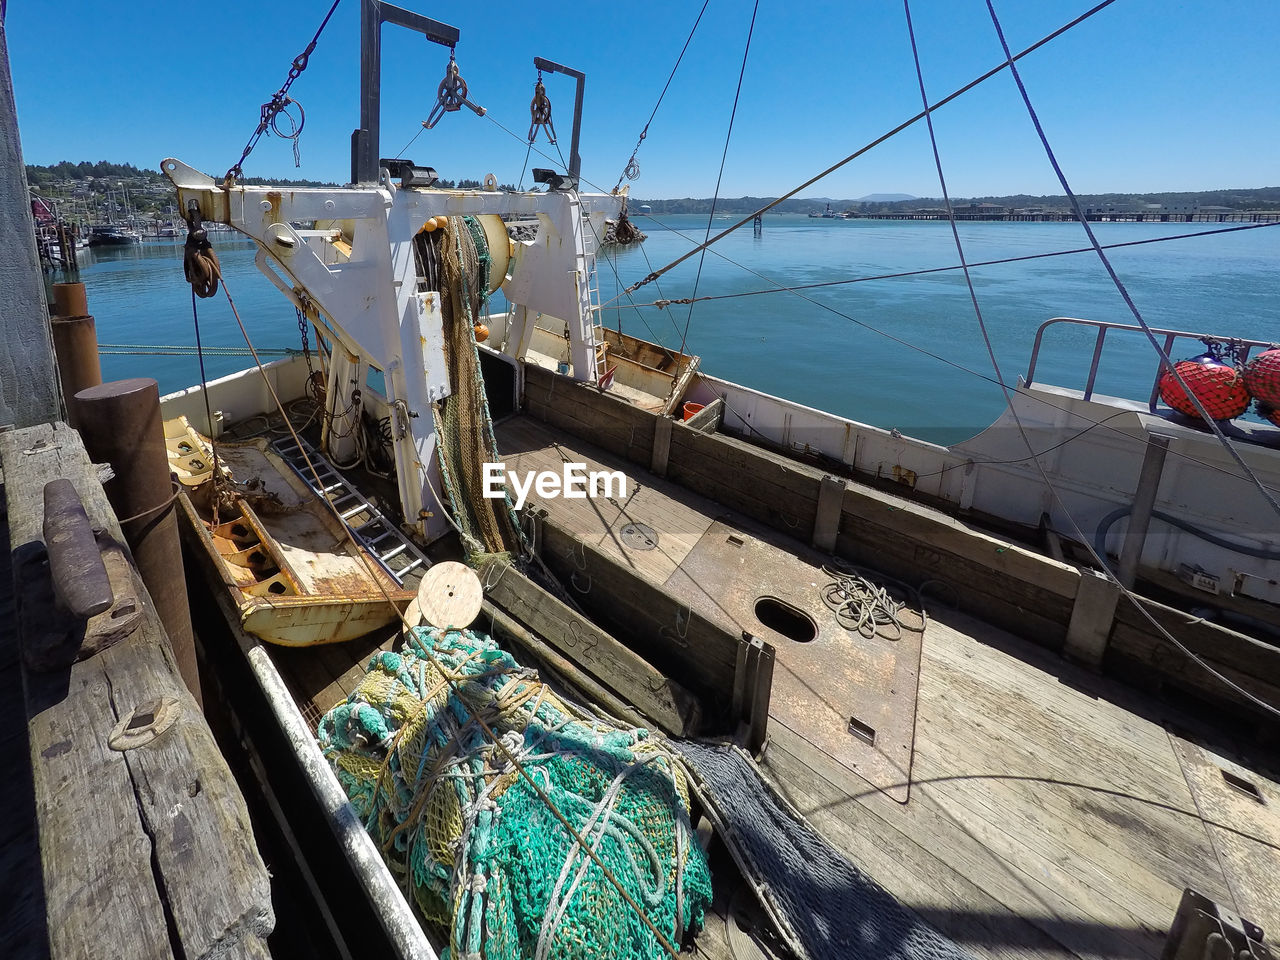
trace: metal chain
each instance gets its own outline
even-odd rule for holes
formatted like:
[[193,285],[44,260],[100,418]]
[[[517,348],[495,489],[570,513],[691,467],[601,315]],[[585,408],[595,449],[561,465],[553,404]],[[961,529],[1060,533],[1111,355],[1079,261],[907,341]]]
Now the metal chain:
[[[341,0],[334,1],[311,41],[302,53],[293,60],[286,81],[267,103],[262,105],[259,124],[249,139],[238,161],[227,172],[223,180],[231,182],[243,176],[242,165],[255,147],[259,139],[270,130],[282,138],[292,140],[296,166],[301,166],[298,140],[305,122],[305,115],[301,106],[287,95],[291,85],[307,67],[310,55],[314,52],[320,37]],[[286,112],[285,117],[290,121],[291,129],[287,133],[278,128],[278,116],[292,104],[298,108],[298,117],[296,121]]]

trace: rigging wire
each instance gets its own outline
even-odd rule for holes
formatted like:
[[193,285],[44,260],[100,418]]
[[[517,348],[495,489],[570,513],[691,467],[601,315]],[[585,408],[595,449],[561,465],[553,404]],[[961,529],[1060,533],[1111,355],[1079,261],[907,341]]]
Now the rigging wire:
[[[999,381],[986,374],[899,337],[866,321],[857,318],[821,301],[805,295],[802,291],[810,287],[806,285],[788,287],[716,250],[713,246],[708,246],[707,250],[724,261],[773,286],[779,292],[787,292],[842,319],[852,323],[893,342],[976,378],[999,386]],[[1175,239],[1182,239],[1263,227],[1280,226],[1280,222],[1279,223],[1253,224],[1161,238],[1154,238],[1111,245],[1115,247],[1130,246]],[[1092,427],[1103,425],[1109,431],[1126,435],[1123,431],[1115,427],[1105,426],[1106,421],[1096,421],[1077,411],[1054,403],[1046,397],[1032,393],[1027,393],[1022,396],[1087,423]],[[1170,448],[1168,454],[1231,478],[1244,480],[1248,478],[1215,463],[1200,459],[1191,454]],[[919,274],[960,269],[958,265],[916,271],[863,278],[843,282],[860,282],[881,279],[888,279]],[[650,215],[650,220],[675,235],[696,244],[697,239],[679,230],[655,216]],[[508,128],[490,113],[485,116],[503,131],[522,144],[526,143],[525,139]],[[627,288],[600,306],[601,311],[624,296],[630,298],[630,291],[635,288]],[[602,193],[606,192],[604,188],[585,177],[581,177],[582,181]],[[549,162],[554,163],[557,159],[540,150],[535,150],[541,157]],[[1067,26],[1069,27],[1102,8],[1098,6]],[[1030,255],[1038,258],[1059,255],[1059,253],[1051,252],[1046,254]],[[646,327],[658,343],[662,342],[646,322]],[[641,251],[647,264],[651,264],[642,244]],[[661,286],[654,279],[655,287],[661,293]],[[1080,248],[1080,252],[1087,252],[1094,248]],[[696,248],[687,253],[687,257],[698,251]],[[636,304],[640,307],[659,304]],[[986,265],[983,263],[974,263],[969,266]],[[947,101],[943,100],[934,106],[940,106]],[[739,295],[724,295],[721,299]],[[622,310],[622,306],[607,308]],[[712,239],[711,244],[716,242],[718,237]],[[1063,254],[1077,251],[1061,251]],[[1002,261],[991,261],[995,264]],[[1024,52],[1029,52],[1033,47]],[[771,291],[759,291],[765,293]]]
[[[745,46],[735,95],[731,111],[710,211],[708,217],[704,241],[709,240],[722,181],[723,173],[739,103],[742,86],[749,55],[758,10],[759,0],[755,0]],[[703,243],[693,286],[693,297],[696,297],[706,253],[706,242]],[[693,312],[693,302],[689,306],[679,352],[684,353]]]
[[[804,301],[893,342],[976,378],[998,386],[1000,382],[993,377],[899,337],[879,327],[844,312],[831,305],[805,295],[803,291],[805,286],[787,287],[712,248],[707,248],[712,254],[765,282],[773,284],[779,292],[788,292]],[[1055,403],[1045,396],[1033,393],[1024,393],[1019,395],[1057,411],[1086,422],[1092,427],[1104,425],[1106,421],[1096,421],[1081,412]],[[1191,454],[1170,448],[1167,454],[1235,479],[1248,480],[1244,476],[1218,464],[1198,458]],[[651,215],[650,219],[670,232],[693,243],[695,239]],[[918,272],[934,272],[941,270],[957,270],[957,265]],[[1114,427],[1105,427],[1111,432],[1129,436],[1123,431]],[[1253,225],[1248,226],[1280,226],[1278,223]],[[901,276],[910,276],[918,271],[910,271]],[[869,277],[865,280],[883,279],[879,277]],[[884,280],[898,275],[885,275]],[[657,304],[638,304],[642,307]],[[614,296],[610,302],[619,298]],[[1135,241],[1141,243],[1150,241]]]
[[639,168],[637,157],[640,148],[647,136],[650,127],[698,27],[710,1],[704,0],[703,4],[668,78],[646,123],[639,136],[637,143],[612,192],[616,194],[624,179],[636,180],[639,176]]
[[[710,246],[764,213],[893,137],[926,116],[930,110],[938,109],[994,76],[1013,64],[1111,5],[1116,0],[1103,0],[1098,4],[1030,46],[956,90],[941,100],[878,137],[810,179],[770,202],[706,242],[703,246]],[[628,288],[628,292],[633,292],[672,269],[700,251],[701,246],[690,251]]]
[[[1020,72],[1010,59],[1009,64],[1011,72],[1049,161],[1091,244],[1125,304],[1160,357],[1164,368],[1173,376],[1198,413],[1243,472],[1252,482],[1275,513],[1280,516],[1280,503],[1263,484],[1219,425],[1208,413],[1199,397],[1191,389],[1162,346],[1119,277],[1084,215],[1078,198],[1072,190],[1049,142],[1023,83]],[[1010,55],[1007,41],[991,0],[985,1],[1002,48],[1006,56]]]
[[[517,773],[530,787],[553,816],[601,871],[673,960],[679,960],[679,950],[657,927],[616,876],[568,819],[548,793],[528,771],[510,747],[496,734],[480,712],[473,712],[472,717],[483,733]],[[301,452],[306,465],[317,485],[322,486],[316,469],[299,438],[254,347],[223,278],[222,288],[233,314],[270,395]],[[356,556],[372,577],[382,595],[406,629],[411,630],[415,627],[393,601],[381,577],[376,575],[372,561],[356,541],[348,525],[342,520],[338,510],[328,498],[324,498],[326,506],[339,520]],[[451,686],[456,687],[473,679],[450,670],[429,651],[424,651],[429,662]],[[398,741],[406,728],[395,734]]]
[[[749,291],[678,299],[659,299],[646,303],[631,302],[634,306],[664,308],[669,305],[732,299],[792,291],[818,289],[874,281],[905,278],[961,270],[961,264],[926,268],[894,273],[874,275]],[[1280,226],[1279,221],[1258,223],[1101,245],[1104,250],[1115,249],[1257,229]],[[1095,249],[1090,246],[968,263],[971,268],[1001,265],[1085,253],[1094,253]],[[619,297],[614,297],[600,309],[622,309],[607,306]]]
[[[1002,375],[968,269],[953,207],[949,197],[925,87],[910,10],[910,0],[903,0],[908,31],[931,144],[946,209],[978,324],[995,373],[1020,436],[1048,491],[1080,541],[1109,580],[1115,584],[1126,599],[1161,635],[1212,676],[1269,713],[1280,716],[1280,708],[1256,696],[1226,676],[1192,651],[1166,629],[1143,604],[1140,598],[1116,577],[1105,559],[1085,535],[1072,514],[1067,508],[1035,451],[1020,417],[1012,402],[1011,392]],[[990,0],[985,0],[1007,56],[1009,51]],[[1032,105],[1019,78],[1019,88],[1029,109]],[[1015,79],[1019,75],[1009,60]],[[1077,213],[1084,222],[1076,202]],[[1060,176],[1065,189],[1067,181]]]
[[[297,143],[305,121],[300,105],[287,96],[289,88],[307,67],[310,56],[314,51],[323,32],[341,0],[334,0],[308,46],[292,63],[285,82],[268,103],[262,105],[260,121],[245,147],[240,158],[227,172],[224,179],[228,181],[239,179],[243,174],[242,165],[263,135],[270,129],[283,138],[292,140],[294,145],[295,165],[300,165]],[[278,117],[291,103],[298,107],[300,116],[287,135],[276,127]]]

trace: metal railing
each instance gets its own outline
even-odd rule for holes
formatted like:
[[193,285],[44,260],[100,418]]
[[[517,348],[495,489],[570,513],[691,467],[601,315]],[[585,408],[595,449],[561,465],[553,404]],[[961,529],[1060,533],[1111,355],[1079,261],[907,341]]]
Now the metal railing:
[[[1044,335],[1049,328],[1059,323],[1098,328],[1089,370],[1083,393],[1083,399],[1088,400],[1093,396],[1100,361],[1108,333],[1113,330],[1136,333],[1145,339],[1146,335],[1142,327],[1126,324],[1073,318],[1059,317],[1044,321],[1037,330],[1025,379],[1025,386],[1032,386]],[[1206,340],[1217,341],[1228,346],[1243,364],[1255,348],[1269,348],[1276,345],[1271,342],[1151,327],[1151,333],[1164,338],[1162,346],[1166,355],[1171,355],[1175,343],[1181,338],[1202,343]],[[1155,413],[1159,397],[1159,380],[1166,363],[1161,359],[1156,368],[1148,401],[1150,412]]]

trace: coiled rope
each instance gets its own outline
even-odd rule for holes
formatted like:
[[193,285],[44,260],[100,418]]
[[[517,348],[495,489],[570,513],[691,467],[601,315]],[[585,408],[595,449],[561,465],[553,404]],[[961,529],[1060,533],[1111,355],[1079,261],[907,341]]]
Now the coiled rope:
[[[893,641],[900,640],[904,630],[923,633],[927,626],[927,614],[918,590],[900,581],[837,560],[822,567],[824,573],[833,579],[820,588],[821,600],[835,615],[841,626],[849,632],[856,632],[868,639],[878,635]],[[920,627],[905,626],[899,615],[904,609],[911,609],[907,601],[897,599],[889,593],[889,587],[878,581],[884,581],[909,597],[914,597],[921,617]]]

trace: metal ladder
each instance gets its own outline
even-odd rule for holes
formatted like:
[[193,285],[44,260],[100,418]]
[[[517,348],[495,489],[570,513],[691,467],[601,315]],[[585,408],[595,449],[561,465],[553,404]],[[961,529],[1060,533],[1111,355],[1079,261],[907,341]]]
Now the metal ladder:
[[[592,330],[601,329],[599,284],[596,254],[598,250],[597,237],[589,222],[584,219],[582,259],[587,278],[587,287],[592,316]],[[608,365],[608,347],[602,335],[595,344],[597,380],[606,373]]]
[[[291,436],[273,440],[271,447],[313,492],[329,502],[357,541],[400,586],[405,586],[406,578],[416,570],[420,576],[430,564],[426,557],[402,530],[390,521],[303,438],[296,442]],[[316,473],[307,467],[308,458]]]

